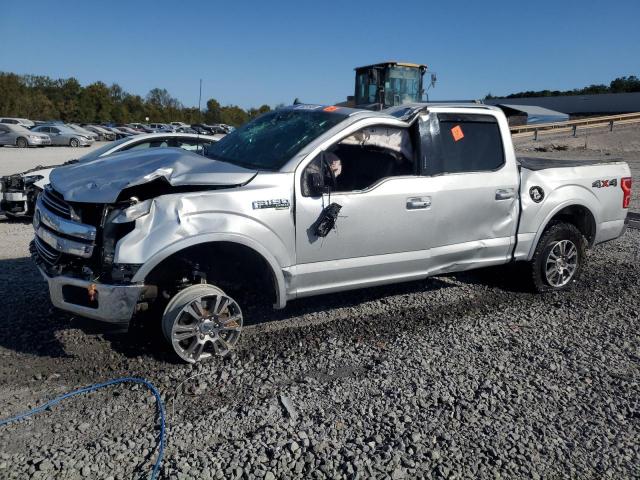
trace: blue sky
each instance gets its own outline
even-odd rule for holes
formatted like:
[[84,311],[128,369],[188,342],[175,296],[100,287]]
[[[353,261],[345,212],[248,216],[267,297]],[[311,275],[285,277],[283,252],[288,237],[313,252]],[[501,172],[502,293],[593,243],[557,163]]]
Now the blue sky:
[[531,89],[566,89],[607,82],[620,75],[640,74],[640,0],[597,1],[539,0],[535,2],[505,1],[376,1],[201,1],[177,0],[88,2],[71,0],[58,2],[30,0],[26,3],[8,0],[0,8],[0,71],[77,78],[83,85],[99,80],[118,83],[127,91],[144,95],[153,87],[165,88],[187,106],[198,105],[198,79],[203,78],[203,99],[214,97],[224,104],[237,104],[245,108],[262,104],[291,103],[296,96],[305,102],[330,104],[344,99],[353,92],[355,66],[391,59],[425,63],[439,75],[431,99],[467,99]]

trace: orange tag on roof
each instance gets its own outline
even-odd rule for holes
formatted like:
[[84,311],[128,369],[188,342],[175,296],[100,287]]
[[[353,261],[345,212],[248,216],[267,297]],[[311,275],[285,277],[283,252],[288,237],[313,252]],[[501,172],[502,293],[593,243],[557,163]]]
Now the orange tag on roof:
[[464,134],[460,125],[457,125],[452,128],[451,129],[451,133],[455,142],[457,142],[462,139],[464,138]]
[[335,111],[339,109],[339,107],[335,106],[329,106],[323,109],[326,112],[331,112]]

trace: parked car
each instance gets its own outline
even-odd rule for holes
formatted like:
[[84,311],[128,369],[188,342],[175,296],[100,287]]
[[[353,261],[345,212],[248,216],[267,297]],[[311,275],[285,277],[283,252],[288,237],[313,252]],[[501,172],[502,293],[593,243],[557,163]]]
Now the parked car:
[[174,127],[166,124],[160,123],[152,123],[148,125],[148,127],[156,131],[161,132],[170,132],[174,131]]
[[195,130],[199,133],[208,135],[223,134],[227,133],[226,131],[216,126],[199,123],[191,125],[191,128]]
[[93,139],[85,135],[81,134],[67,126],[59,124],[54,125],[41,125],[35,127],[30,131],[47,134],[51,139],[51,144],[53,145],[77,147],[81,146],[86,147],[93,144]]
[[182,128],[189,127],[189,125],[183,122],[179,122],[175,121],[177,122],[172,122],[170,123],[173,127],[178,128]]
[[101,128],[103,128],[111,132],[116,136],[116,140],[117,140],[130,137],[135,136],[134,134],[125,132],[120,130],[115,127],[105,126],[101,126]]
[[141,132],[139,131],[124,125],[120,125],[115,127],[113,127],[123,132],[128,133],[132,135],[139,135],[144,132]]
[[7,117],[3,118],[0,118],[0,123],[11,124],[16,125],[20,125],[28,129],[29,129],[35,125],[36,124],[32,121],[27,119],[21,118],[12,118]]
[[198,132],[190,127],[188,126],[184,127],[177,127],[175,128],[175,132],[180,133],[184,133],[197,134]]
[[54,168],[68,164],[90,161],[110,155],[131,150],[142,150],[151,148],[176,147],[197,153],[202,154],[204,149],[221,138],[221,136],[203,136],[168,133],[169,134],[145,134],[126,137],[93,150],[77,160],[71,160],[60,165],[44,168],[40,166],[22,173],[0,177],[0,210],[11,217],[32,216],[37,196],[49,182],[50,173]]
[[14,145],[18,147],[23,148],[34,146],[42,147],[47,145],[51,145],[51,140],[49,136],[45,134],[32,131],[19,124],[5,123],[0,123],[0,146],[9,145]]
[[100,138],[100,136],[94,132],[91,131],[77,124],[70,123],[65,125],[69,126],[68,127],[77,132],[87,137],[92,139],[94,141],[98,141]]
[[139,123],[130,123],[125,126],[127,126],[141,133],[157,133],[155,130],[150,128],[146,125]]
[[419,279],[430,276],[513,262],[527,262],[533,287],[540,292],[561,292],[577,282],[586,259],[586,248],[617,238],[623,233],[631,195],[630,169],[625,162],[574,161],[516,158],[507,119],[500,109],[483,105],[418,104],[380,112],[333,106],[298,105],[263,114],[206,149],[207,158],[173,149],[139,151],[53,170],[50,187],[38,198],[34,220],[33,257],[47,282],[52,305],[73,314],[115,323],[128,323],[137,312],[157,312],[166,341],[181,360],[192,363],[230,350],[237,342],[244,319],[235,292],[249,299],[252,290],[273,299],[275,308],[283,308],[289,300],[345,290]]
[[82,127],[98,135],[101,141],[112,141],[116,139],[115,134],[104,128],[97,125],[86,124]]

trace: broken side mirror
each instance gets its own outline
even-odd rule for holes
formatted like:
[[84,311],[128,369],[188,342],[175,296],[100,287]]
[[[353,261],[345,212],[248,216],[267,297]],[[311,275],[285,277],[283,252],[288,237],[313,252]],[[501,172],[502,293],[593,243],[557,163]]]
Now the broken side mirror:
[[336,179],[325,152],[320,154],[318,169],[319,166],[319,172],[314,171],[307,173],[307,183],[311,196],[320,196],[324,194],[330,194],[332,189],[336,187]]
[[310,192],[312,196],[320,196],[326,192],[326,188],[324,180],[324,174],[317,172],[313,172],[308,174],[308,184]]

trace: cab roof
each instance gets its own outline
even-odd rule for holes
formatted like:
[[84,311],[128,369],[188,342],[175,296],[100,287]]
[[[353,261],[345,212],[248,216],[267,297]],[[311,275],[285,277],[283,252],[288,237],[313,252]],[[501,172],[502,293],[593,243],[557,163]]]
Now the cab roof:
[[501,110],[497,107],[478,103],[466,102],[453,102],[421,102],[409,103],[380,110],[375,110],[363,108],[356,108],[334,105],[306,104],[296,104],[288,106],[282,108],[282,110],[306,112],[321,112],[330,113],[344,117],[344,118],[356,116],[361,117],[381,117],[392,118],[406,121],[414,116],[418,113],[431,108],[466,108],[480,110]]

